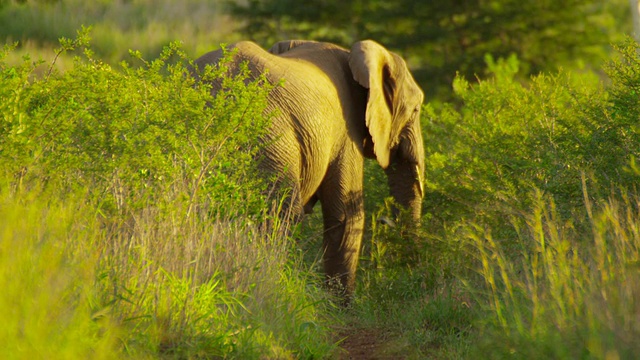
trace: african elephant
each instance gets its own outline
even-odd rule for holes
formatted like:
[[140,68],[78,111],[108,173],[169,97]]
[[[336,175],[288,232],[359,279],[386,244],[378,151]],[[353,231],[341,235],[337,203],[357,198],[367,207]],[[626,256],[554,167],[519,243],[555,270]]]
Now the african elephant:
[[[408,209],[414,220],[419,221],[423,194],[422,175],[424,171],[423,143],[420,124],[420,112],[424,94],[414,80],[403,59],[372,40],[356,42],[349,50],[333,44],[311,41],[293,40],[276,43],[268,52],[251,42],[243,41],[228,47],[236,50],[233,64],[247,62],[253,76],[265,73],[270,82],[284,81],[283,85],[276,87],[269,96],[267,111],[276,111],[266,138],[262,167],[272,172],[282,173],[292,185],[291,207],[299,214],[310,209],[320,200],[324,224],[323,259],[327,280],[334,283],[338,280],[343,295],[350,298],[354,291],[356,271],[365,221],[363,203],[363,176],[364,158],[374,158],[386,172],[391,193],[398,204]],[[195,61],[196,68],[201,69],[210,64],[216,64],[222,56],[222,50],[206,53]]]

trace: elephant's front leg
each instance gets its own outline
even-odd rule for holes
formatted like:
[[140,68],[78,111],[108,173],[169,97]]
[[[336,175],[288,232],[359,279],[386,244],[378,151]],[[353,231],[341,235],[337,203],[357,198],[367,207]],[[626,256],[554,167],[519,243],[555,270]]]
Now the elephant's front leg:
[[323,248],[324,252],[324,266],[328,284],[348,301],[355,289],[355,277],[359,257],[364,225],[363,184],[363,158],[358,156],[353,156],[347,161],[343,161],[330,168],[320,189],[319,194],[322,207],[324,224]]

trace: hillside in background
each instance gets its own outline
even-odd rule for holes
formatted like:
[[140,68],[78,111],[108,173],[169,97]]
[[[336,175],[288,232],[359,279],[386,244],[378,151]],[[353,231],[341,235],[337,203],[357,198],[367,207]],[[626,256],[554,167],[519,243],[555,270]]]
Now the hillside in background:
[[182,42],[184,51],[194,58],[217,47],[222,43],[230,43],[243,39],[253,40],[267,48],[279,40],[300,38],[334,42],[347,47],[357,40],[374,39],[407,58],[415,76],[430,97],[447,98],[451,95],[451,83],[458,72],[468,78],[486,76],[484,56],[490,54],[497,58],[515,55],[520,59],[519,75],[522,80],[543,71],[555,71],[561,68],[597,70],[612,53],[611,44],[621,41],[624,33],[632,32],[632,19],[627,0],[605,0],[545,2],[533,1],[469,1],[459,4],[441,0],[422,4],[408,0],[380,1],[376,0],[348,2],[319,0],[309,0],[302,6],[291,0],[259,0],[237,1],[227,0],[187,1],[167,0],[106,0],[91,2],[76,0],[4,0],[0,5],[0,40],[7,42],[17,41],[32,54],[54,47],[60,37],[72,38],[81,26],[92,26],[93,50],[104,60],[114,64],[122,60],[130,60],[129,50],[139,50],[146,58],[157,56],[163,47],[174,41]]
[[92,48],[101,59],[114,65],[123,60],[132,60],[128,50],[138,50],[147,58],[158,56],[163,47],[174,41],[180,41],[189,55],[194,57],[219,47],[220,43],[230,43],[239,39],[239,35],[235,33],[238,23],[225,14],[222,0],[197,1],[193,0],[180,1],[176,0],[117,0],[89,1],[75,0],[43,1],[31,0],[22,2],[6,1],[0,4],[0,39],[8,43],[18,41],[20,48],[18,54],[27,52],[33,55],[39,55],[49,58],[53,48],[57,47],[59,37],[72,38],[82,26],[91,26]]

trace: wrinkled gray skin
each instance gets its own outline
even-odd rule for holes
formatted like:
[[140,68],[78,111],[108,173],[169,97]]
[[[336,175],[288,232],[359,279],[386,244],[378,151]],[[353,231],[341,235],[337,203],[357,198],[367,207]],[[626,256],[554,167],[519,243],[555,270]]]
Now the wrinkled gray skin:
[[[360,250],[365,218],[363,204],[363,166],[365,157],[375,159],[386,172],[391,192],[397,203],[408,209],[414,220],[419,222],[423,194],[422,179],[424,168],[423,142],[419,122],[423,93],[414,80],[402,58],[370,40],[355,43],[350,50],[328,43],[294,40],[278,42],[268,52],[251,42],[240,42],[228,47],[237,50],[234,61],[235,65],[247,61],[254,76],[265,72],[273,84],[284,78],[284,85],[278,87],[270,94],[267,112],[278,110],[267,137],[263,168],[275,174],[282,174],[294,188],[290,206],[298,214],[309,212],[318,199],[321,204],[324,223],[324,265],[328,283],[337,285],[348,300],[354,291],[356,269]],[[195,61],[197,69],[202,69],[209,64],[217,64],[223,53],[219,50],[204,55]]]

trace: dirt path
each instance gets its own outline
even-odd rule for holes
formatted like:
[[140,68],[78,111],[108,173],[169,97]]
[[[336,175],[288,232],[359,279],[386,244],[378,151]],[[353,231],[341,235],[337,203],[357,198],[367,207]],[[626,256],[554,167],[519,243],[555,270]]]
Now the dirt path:
[[402,345],[393,339],[389,332],[381,329],[352,329],[341,332],[341,338],[345,338],[340,347],[345,351],[339,359],[344,360],[401,360],[404,358],[401,351]]

